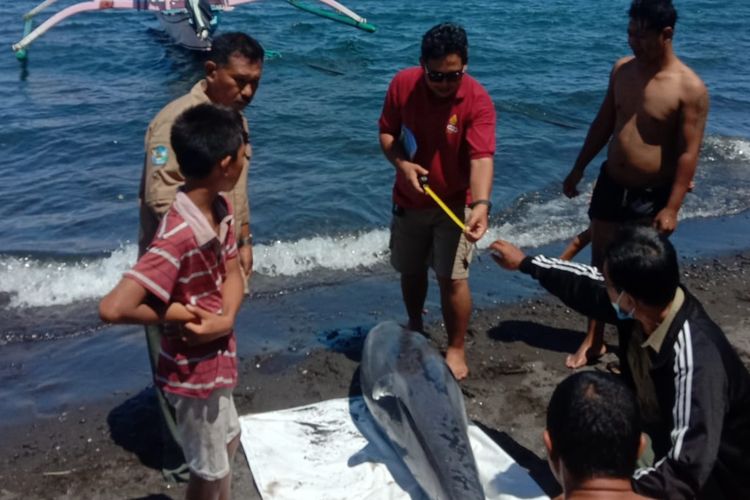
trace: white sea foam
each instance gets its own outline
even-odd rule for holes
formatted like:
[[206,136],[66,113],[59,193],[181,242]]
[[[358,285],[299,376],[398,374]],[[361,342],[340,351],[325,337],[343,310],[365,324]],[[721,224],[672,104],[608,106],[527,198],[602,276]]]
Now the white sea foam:
[[0,292],[10,294],[10,307],[26,307],[64,305],[79,301],[101,297],[117,283],[121,275],[136,259],[137,249],[134,244],[116,250],[109,256],[101,259],[87,258],[77,262],[49,259],[39,260],[29,257],[0,256]]
[[[60,306],[80,301],[100,298],[115,286],[121,276],[136,260],[137,248],[133,243],[114,251],[110,256],[99,259],[87,258],[77,262],[49,259],[36,259],[32,257],[0,256],[0,293],[9,294],[9,307]],[[296,275],[317,270],[345,271],[360,268],[369,268],[378,263],[384,261],[388,246],[388,229],[377,229],[354,235],[332,237],[322,236],[291,241],[277,241],[270,244],[259,244],[254,247],[255,272],[271,277]]]
[[733,161],[750,162],[750,140],[739,138],[732,138],[717,136],[707,136],[704,140],[702,155],[704,160],[713,161],[724,160]]
[[[136,259],[136,246],[129,244],[102,258],[84,258],[80,260],[7,256],[0,255],[0,293],[8,297],[10,307],[58,306],[84,300],[98,299],[110,290]],[[370,268],[387,260],[389,232],[386,227],[354,234],[334,236],[324,235],[296,240],[257,244],[254,248],[255,272],[268,277],[290,277],[323,271],[344,271]],[[584,194],[570,201],[558,194],[550,198],[538,193],[532,193],[517,200],[515,206],[498,215],[485,238],[479,244],[480,249],[486,248],[494,239],[502,238],[528,248],[568,239],[585,227],[588,221],[586,214],[589,197]],[[696,193],[688,196],[680,213],[681,219],[710,217],[736,214],[750,207],[750,180],[744,169],[738,169],[729,181],[711,183],[713,160],[704,158],[707,167],[698,174]],[[723,161],[739,157],[741,164],[750,141],[722,139],[710,146],[713,151],[721,151],[722,157],[717,166],[726,177],[727,171],[722,168]]]
[[[496,239],[504,239],[523,247],[536,247],[556,241],[567,239],[584,229],[588,222],[586,211],[589,201],[589,196],[583,194],[571,200],[561,195],[549,200],[539,203],[526,203],[514,211],[510,220],[490,227],[487,234],[478,244],[480,249],[486,248]],[[583,190],[590,194],[591,185]]]
[[362,267],[367,268],[384,260],[389,240],[389,232],[383,228],[354,235],[337,237],[319,236],[311,238],[306,238],[291,242],[277,241],[268,245],[258,245],[254,247],[255,272],[269,276],[293,276],[320,268],[324,269],[344,271]]

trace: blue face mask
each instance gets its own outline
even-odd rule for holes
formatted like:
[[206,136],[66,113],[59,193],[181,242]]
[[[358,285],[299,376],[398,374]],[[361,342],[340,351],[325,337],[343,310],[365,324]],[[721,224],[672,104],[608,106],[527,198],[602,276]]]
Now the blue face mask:
[[623,311],[620,307],[619,302],[624,292],[624,289],[618,296],[617,301],[611,303],[616,313],[618,320],[630,320],[634,319],[635,308],[627,313]]

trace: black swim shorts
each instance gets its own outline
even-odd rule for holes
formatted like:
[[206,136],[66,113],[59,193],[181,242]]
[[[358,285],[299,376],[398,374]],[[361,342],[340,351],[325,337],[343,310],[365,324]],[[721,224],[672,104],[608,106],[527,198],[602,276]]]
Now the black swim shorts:
[[666,206],[671,193],[671,186],[662,186],[647,188],[627,188],[618,184],[606,173],[606,160],[602,166],[593,193],[588,213],[589,218],[611,222],[628,222],[646,218],[653,218],[662,209]]

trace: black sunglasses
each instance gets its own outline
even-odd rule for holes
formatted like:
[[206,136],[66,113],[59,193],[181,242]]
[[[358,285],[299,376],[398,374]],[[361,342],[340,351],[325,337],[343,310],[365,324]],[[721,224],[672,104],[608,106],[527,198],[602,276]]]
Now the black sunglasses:
[[444,81],[451,82],[455,82],[461,79],[464,74],[464,70],[452,72],[443,73],[445,72],[431,71],[425,65],[424,69],[425,73],[430,81],[435,82],[440,82]]

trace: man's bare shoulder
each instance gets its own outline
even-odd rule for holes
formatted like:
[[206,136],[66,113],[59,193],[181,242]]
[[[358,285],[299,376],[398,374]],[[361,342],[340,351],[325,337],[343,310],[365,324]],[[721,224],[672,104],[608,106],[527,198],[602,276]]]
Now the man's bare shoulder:
[[614,64],[612,68],[611,75],[611,80],[614,81],[619,76],[625,73],[627,73],[629,68],[635,64],[635,59],[633,55],[629,56],[625,56],[617,60]]
[[613,67],[613,71],[615,71],[619,69],[627,64],[635,61],[635,57],[632,55],[627,55],[629,56],[624,56],[619,59],[614,63]]
[[689,67],[680,61],[677,69],[679,73],[679,78],[682,96],[682,100],[686,102],[706,101],[708,97],[708,90],[702,79]]

